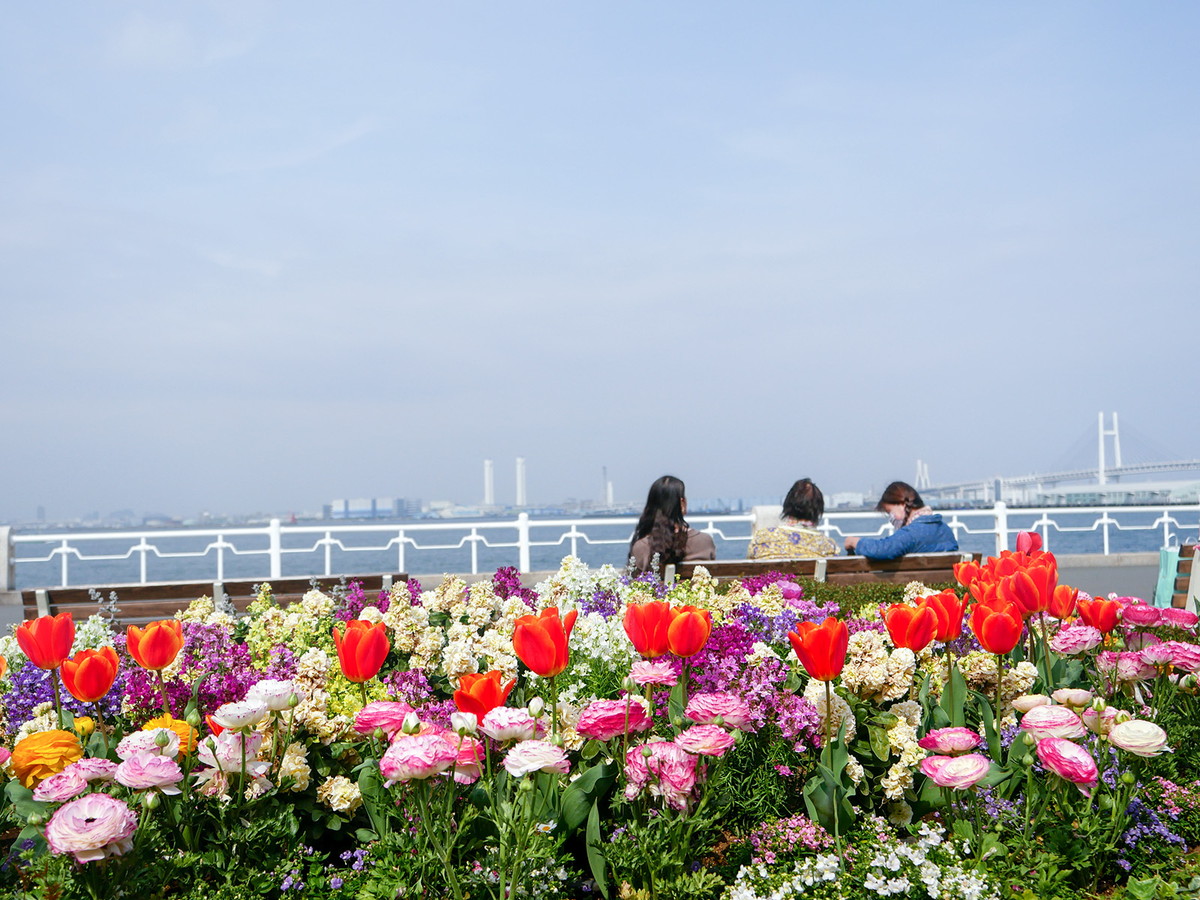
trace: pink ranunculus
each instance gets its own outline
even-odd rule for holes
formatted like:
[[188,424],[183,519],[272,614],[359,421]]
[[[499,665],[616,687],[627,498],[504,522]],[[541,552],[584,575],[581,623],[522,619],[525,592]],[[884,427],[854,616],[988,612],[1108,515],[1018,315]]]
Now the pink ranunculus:
[[1084,709],[1081,714],[1082,720],[1087,728],[1094,733],[1103,736],[1107,735],[1115,723],[1118,708],[1109,706],[1098,712],[1092,708]]
[[1157,625],[1161,618],[1161,610],[1156,607],[1150,606],[1142,602],[1127,604],[1123,609],[1121,618],[1123,623],[1139,627],[1144,627]]
[[[171,729],[163,728],[155,728],[130,733],[120,741],[117,747],[117,754],[122,760],[127,759],[139,752],[150,752],[165,756],[176,757],[179,752],[180,742],[178,734]],[[159,734],[165,734],[167,742],[165,746],[158,746]]]
[[517,744],[509,750],[503,761],[504,767],[511,777],[519,777],[539,771],[548,773],[567,774],[570,770],[570,764],[563,748],[544,740],[526,740]]
[[117,782],[133,790],[157,789],[166,795],[175,795],[181,793],[178,784],[185,777],[176,759],[145,752],[139,752],[121,763],[116,770],[115,777]]
[[1139,649],[1142,662],[1156,668],[1168,668],[1174,666],[1174,651],[1171,642],[1163,642]]
[[1047,769],[1065,780],[1077,785],[1082,793],[1090,797],[1097,783],[1098,777],[1098,769],[1095,761],[1086,749],[1065,738],[1047,737],[1037,742],[1036,751],[1038,758]]
[[105,793],[91,793],[70,801],[56,811],[46,826],[45,838],[55,854],[72,854],[79,864],[128,853],[133,847],[133,835],[137,825],[137,815],[122,801]]
[[1139,651],[1158,644],[1162,643],[1162,639],[1152,633],[1143,631],[1136,631],[1125,636],[1125,645],[1126,649],[1134,651]]
[[480,740],[467,736],[461,736],[455,732],[447,731],[440,734],[442,738],[456,754],[453,771],[454,780],[461,784],[472,784],[482,775],[481,763],[485,757],[485,748]]
[[1122,722],[1113,726],[1108,735],[1109,742],[1118,748],[1142,757],[1154,757],[1169,751],[1166,732],[1159,726],[1151,722],[1135,719]]
[[1062,688],[1053,692],[1052,697],[1055,702],[1074,709],[1081,709],[1093,702],[1094,696],[1092,692],[1087,690],[1074,688]]
[[253,700],[243,700],[220,705],[211,715],[212,720],[225,729],[239,730],[254,727],[266,717],[268,709],[265,703]]
[[1027,694],[1016,697],[1012,702],[1012,706],[1017,712],[1026,713],[1036,707],[1050,705],[1053,701],[1049,696],[1041,694]]
[[981,735],[971,729],[963,727],[946,727],[932,730],[918,741],[919,746],[934,753],[953,756],[969,752],[977,749],[984,743]]
[[487,713],[479,725],[479,731],[486,736],[500,743],[535,739],[541,730],[541,723],[522,708],[496,707]]
[[373,733],[377,729],[382,729],[390,742],[403,728],[405,718],[415,710],[409,704],[395,701],[377,701],[368,704],[361,709],[355,717],[354,728],[357,733],[367,735]]
[[1093,649],[1103,641],[1103,634],[1096,628],[1086,625],[1074,625],[1060,630],[1049,642],[1049,648],[1062,655],[1070,656],[1086,652]]
[[1166,642],[1171,647],[1172,663],[1178,669],[1191,673],[1200,672],[1200,645],[1177,641]]
[[379,762],[380,771],[385,779],[385,787],[399,782],[428,779],[445,771],[456,761],[457,753],[440,734],[399,735],[390,745]]
[[803,590],[801,586],[795,582],[785,580],[777,582],[777,584],[785,601],[792,601],[801,599],[803,596]]
[[696,765],[698,757],[685,751],[672,741],[653,741],[641,746],[632,748],[627,751],[625,772],[627,783],[625,795],[628,799],[634,799],[644,788],[653,796],[662,798],[668,807],[681,811],[687,808],[696,784]]
[[627,700],[596,700],[591,702],[581,715],[576,728],[577,732],[584,737],[600,741],[607,741],[622,734],[643,732],[653,728],[653,722],[639,698],[631,697]]
[[1171,607],[1165,607],[1160,610],[1161,624],[1186,629],[1195,627],[1200,619],[1197,613],[1186,609]]
[[689,753],[717,757],[721,757],[737,744],[735,738],[721,726],[713,724],[702,724],[692,726],[676,736],[675,743]]
[[973,787],[987,775],[990,769],[990,762],[983,754],[973,753],[960,756],[934,756],[921,760],[920,767],[924,774],[941,787],[961,790]]
[[678,682],[678,675],[675,671],[670,661],[664,658],[652,660],[639,660],[632,665],[630,675],[635,683],[642,686],[649,685],[672,686]]
[[79,773],[87,782],[98,781],[113,781],[118,764],[108,759],[85,757],[70,765],[64,771],[70,770]]
[[1122,651],[1104,651],[1097,656],[1096,663],[1097,671],[1120,683],[1133,683],[1142,681],[1152,677],[1156,674],[1154,667],[1143,661],[1140,652]]
[[256,759],[265,737],[260,733],[254,732],[249,733],[230,731],[223,731],[220,735],[207,737],[199,743],[198,759],[204,764],[225,773],[241,773],[244,760],[247,769],[247,774],[256,777],[269,765]]
[[11,749],[0,747],[0,767],[6,766],[11,756]]
[[62,803],[78,796],[88,789],[88,780],[77,770],[69,765],[66,769],[43,780],[33,790],[33,800],[40,802]]
[[715,724],[719,716],[724,726],[745,731],[751,729],[751,713],[748,703],[743,699],[731,693],[725,692],[697,693],[689,701],[685,709],[685,715],[698,724]]
[[270,712],[280,712],[291,708],[293,696],[298,703],[306,698],[304,692],[297,687],[293,680],[263,679],[252,686],[247,693],[245,700],[264,704]]
[[1051,705],[1037,707],[1024,714],[1020,723],[1020,728],[1039,740],[1052,737],[1057,738],[1075,739],[1083,737],[1086,733],[1082,720],[1075,712],[1065,706]]

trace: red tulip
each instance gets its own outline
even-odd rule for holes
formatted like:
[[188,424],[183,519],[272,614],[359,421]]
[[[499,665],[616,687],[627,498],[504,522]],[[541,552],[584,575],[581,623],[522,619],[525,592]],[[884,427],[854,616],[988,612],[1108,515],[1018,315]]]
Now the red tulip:
[[1021,607],[1000,597],[975,604],[970,620],[970,627],[984,650],[991,653],[1002,655],[1011,652],[1019,641],[1023,630],[1023,619]]
[[670,605],[664,601],[649,601],[649,602],[629,604],[623,622],[624,628],[638,653],[645,658],[656,658],[668,652],[667,631],[672,618]]
[[21,650],[35,666],[48,670],[57,668],[69,657],[74,640],[75,629],[72,614],[68,611],[53,616],[45,615],[34,620],[20,623],[16,629],[16,639]]
[[105,696],[113,685],[119,666],[119,659],[115,650],[109,645],[98,650],[86,649],[62,663],[61,672],[64,686],[77,699],[84,702],[95,702]]
[[569,662],[568,639],[578,614],[574,609],[561,619],[557,608],[543,609],[539,616],[528,615],[518,618],[514,624],[513,644],[516,654],[529,669],[544,677],[552,677],[562,672]]
[[811,677],[817,680],[828,682],[840,675],[845,663],[849,634],[845,623],[829,616],[819,625],[809,622],[798,622],[795,631],[789,633],[788,637],[799,660]]
[[1119,620],[1123,604],[1116,600],[1092,599],[1079,599],[1078,604],[1078,612],[1080,617],[1087,624],[1106,634],[1114,630]]
[[688,658],[699,652],[706,644],[711,633],[712,625],[710,612],[688,605],[673,610],[667,632],[667,641],[669,650],[679,657]]
[[356,619],[347,622],[344,635],[335,625],[332,632],[342,672],[349,681],[356,683],[364,683],[377,675],[390,650],[390,643],[384,622],[373,623]]
[[1016,544],[1016,548],[1018,552],[1031,554],[1040,550],[1042,546],[1042,536],[1036,532],[1030,531],[1018,533]]
[[1048,611],[1054,617],[1063,621],[1075,615],[1078,599],[1078,590],[1065,585],[1060,584],[1055,587]]
[[1043,563],[1028,565],[997,582],[997,593],[1001,598],[1011,601],[1021,608],[1023,615],[1027,616],[1046,611],[1049,607],[1057,581],[1057,570],[1055,566]]
[[955,578],[964,588],[970,588],[971,584],[980,579],[983,575],[983,571],[979,563],[973,560],[969,560],[955,564],[952,568]]
[[935,640],[944,643],[957,639],[961,636],[963,625],[963,614],[968,600],[967,596],[959,597],[954,590],[948,589],[937,594],[922,598],[921,602],[933,610],[937,618],[937,624],[934,635]]
[[488,712],[504,704],[515,683],[515,679],[510,680],[506,685],[501,685],[501,672],[493,670],[482,674],[468,674],[460,677],[460,688],[454,692],[453,699],[460,712],[474,713],[481,721]]
[[160,670],[170,665],[175,659],[183,645],[182,624],[177,618],[151,622],[144,629],[137,626],[129,626],[127,630],[127,648],[130,654],[141,667],[151,671]]
[[893,605],[884,611],[883,616],[886,627],[894,645],[898,648],[907,648],[916,653],[923,649],[933,640],[938,622],[937,613],[923,604],[914,607],[901,603]]

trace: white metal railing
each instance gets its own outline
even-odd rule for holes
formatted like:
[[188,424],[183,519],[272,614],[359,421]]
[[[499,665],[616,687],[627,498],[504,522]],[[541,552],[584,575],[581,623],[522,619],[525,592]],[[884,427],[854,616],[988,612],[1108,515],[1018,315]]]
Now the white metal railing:
[[[59,586],[69,586],[72,565],[137,560],[140,583],[148,583],[148,560],[211,560],[212,567],[204,577],[224,580],[229,559],[262,557],[264,564],[253,577],[281,578],[286,558],[302,555],[321,557],[325,576],[334,576],[334,554],[394,554],[396,572],[407,572],[411,552],[441,551],[468,556],[470,573],[479,574],[481,549],[500,551],[522,572],[530,572],[533,550],[557,547],[578,557],[581,547],[627,546],[637,518],[532,519],[523,512],[514,519],[462,522],[451,520],[393,523],[283,525],[277,519],[262,527],[29,534],[8,534],[8,559],[19,573],[21,567],[49,563],[58,569]],[[1200,530],[1200,505],[1093,507],[1009,508],[1001,502],[985,508],[938,510],[961,541],[972,539],[989,553],[1008,548],[1017,530],[1039,530],[1048,550],[1065,535],[1097,533],[1105,556],[1111,554],[1114,534],[1161,531],[1158,547],[1177,545]],[[890,532],[877,513],[830,511],[819,529],[837,541],[849,535],[874,536]],[[688,516],[692,526],[723,542],[748,542],[754,522],[750,514]],[[13,588],[13,575],[0,571],[0,590]],[[168,545],[182,542],[191,546],[173,549]],[[457,563],[451,570],[464,571]]]

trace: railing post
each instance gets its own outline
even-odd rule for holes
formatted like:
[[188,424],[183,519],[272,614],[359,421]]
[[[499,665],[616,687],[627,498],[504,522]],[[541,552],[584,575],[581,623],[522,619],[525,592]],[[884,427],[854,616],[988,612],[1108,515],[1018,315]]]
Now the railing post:
[[478,574],[478,528],[472,528],[470,533],[471,555],[471,574],[474,575]]
[[[217,541],[217,582],[223,583],[224,579],[224,551],[225,543],[223,534],[218,534]],[[216,599],[214,596],[214,603]]]
[[324,575],[327,577],[332,574],[332,535],[330,531],[326,531],[324,540],[325,546]]
[[398,564],[397,573],[406,573],[405,564],[405,530],[401,528],[398,532]]
[[12,531],[11,526],[0,526],[0,592],[15,590],[15,546],[12,539]]
[[997,500],[994,505],[994,509],[996,540],[996,555],[999,556],[1002,551],[1008,549],[1008,527],[1007,508],[1006,503],[1002,500]]
[[518,515],[517,524],[519,557],[518,564],[519,573],[525,574],[531,572],[530,535],[529,514],[521,511]]
[[63,539],[60,546],[61,562],[61,587],[68,586],[69,573],[68,572],[68,558],[70,546],[68,540]]
[[268,526],[269,541],[270,579],[278,579],[282,577],[282,554],[281,519],[271,519]]
[[147,574],[147,551],[150,545],[146,542],[144,534],[140,539],[140,542],[135,549],[139,552],[140,560],[140,584],[144,584],[148,583]]

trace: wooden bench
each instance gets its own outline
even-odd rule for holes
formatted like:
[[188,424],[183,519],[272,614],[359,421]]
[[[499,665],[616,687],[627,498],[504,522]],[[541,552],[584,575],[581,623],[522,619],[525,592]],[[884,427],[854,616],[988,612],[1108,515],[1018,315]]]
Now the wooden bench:
[[347,582],[359,582],[368,595],[390,588],[396,581],[407,581],[407,575],[385,573],[329,577],[308,576],[295,578],[241,580],[220,582],[178,582],[81,587],[30,589],[21,591],[24,618],[28,619],[69,611],[79,621],[104,610],[112,593],[116,595],[117,617],[123,625],[142,624],[159,619],[170,618],[196,598],[227,596],[239,613],[244,612],[257,596],[255,587],[264,583],[271,584],[273,595],[284,605],[299,599],[311,589],[314,581],[327,589],[343,579]]
[[683,562],[666,568],[665,580],[690,579],[697,567],[704,567],[718,582],[777,572],[835,584],[850,584],[872,582],[907,583],[914,580],[930,584],[954,582],[953,565],[969,560],[982,561],[982,553],[947,553],[912,554],[892,560],[876,560],[861,556],[843,556],[815,559],[786,559],[726,560]]
[[1200,545],[1183,545],[1180,549],[1174,589],[1172,597],[1172,606],[1200,613]]

